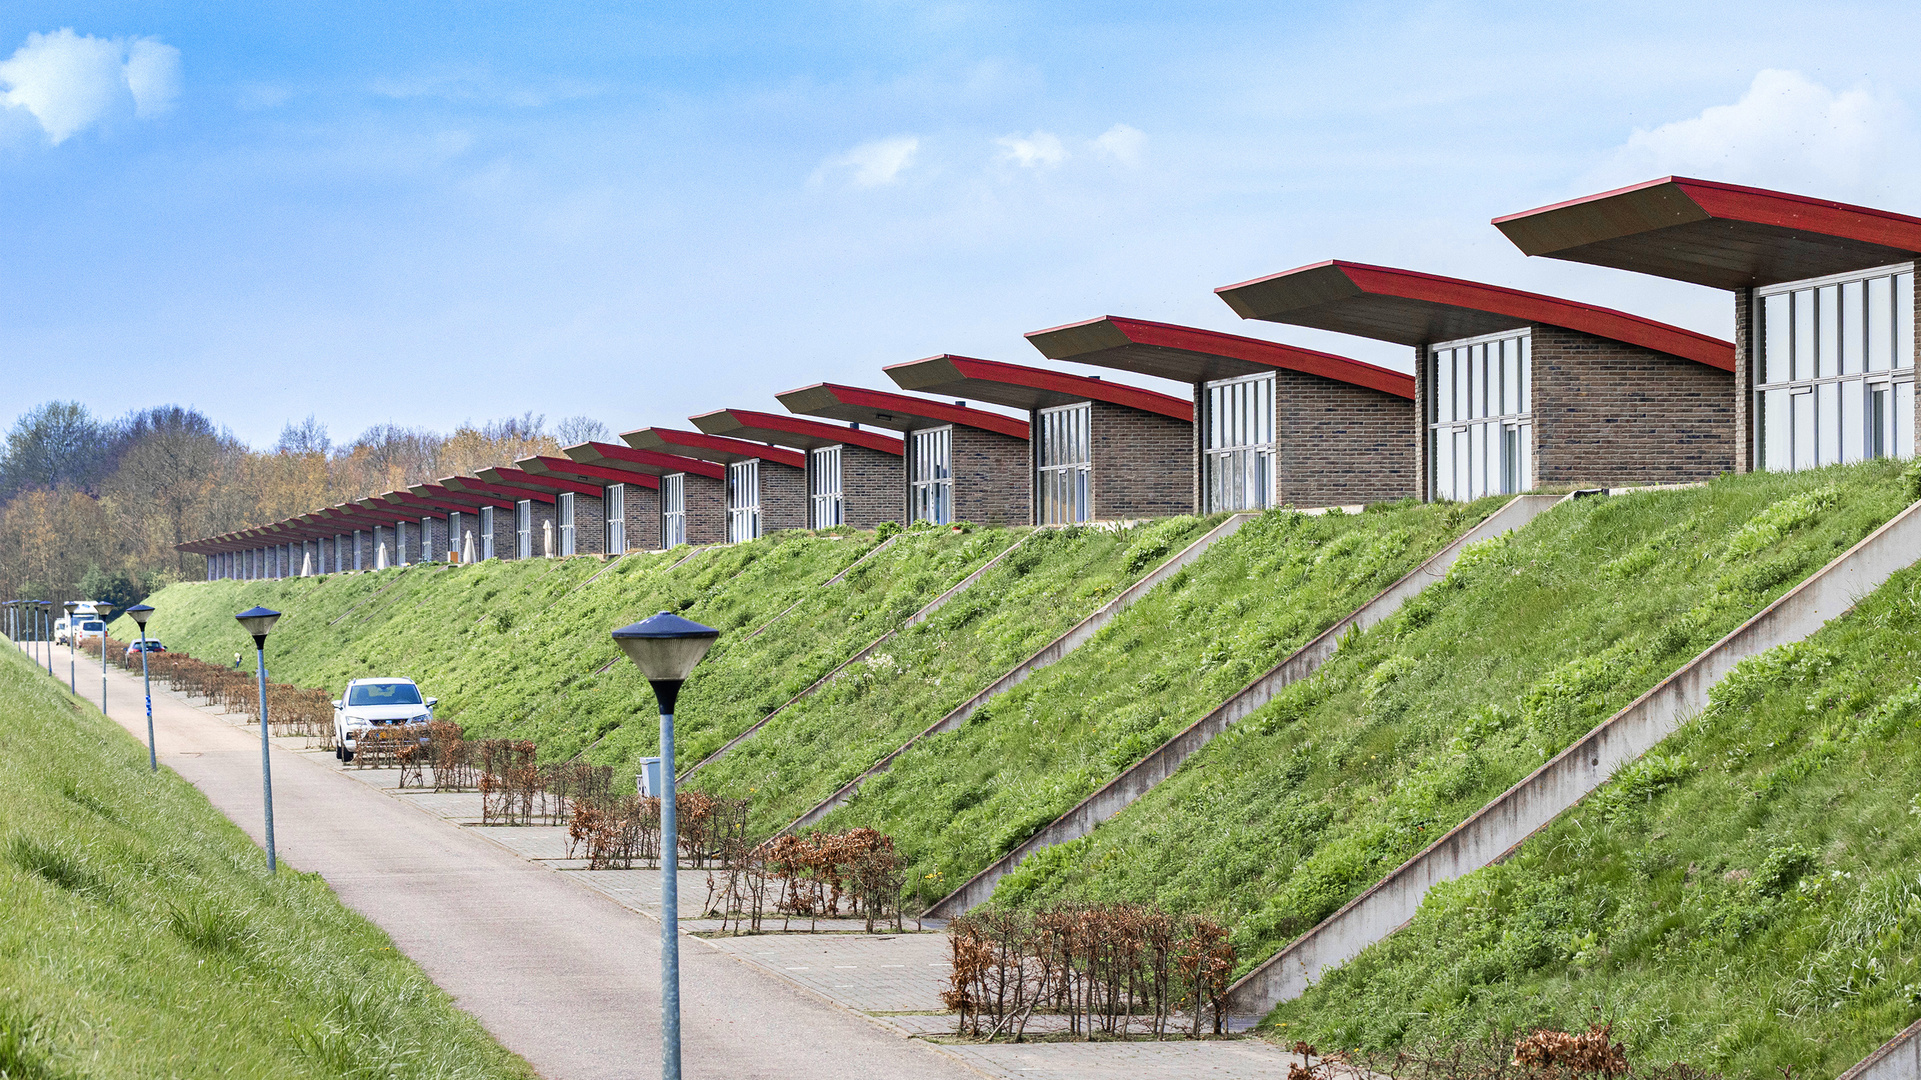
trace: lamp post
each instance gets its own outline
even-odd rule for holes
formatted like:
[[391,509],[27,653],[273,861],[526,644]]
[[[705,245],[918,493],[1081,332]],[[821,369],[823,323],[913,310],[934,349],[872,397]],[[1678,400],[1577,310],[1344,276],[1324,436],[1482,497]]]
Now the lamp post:
[[154,610],[150,605],[137,604],[127,609],[126,614],[133,618],[139,628],[140,635],[144,691],[150,753],[150,771],[157,772],[157,753],[155,748],[154,727],[151,700],[150,680],[148,672],[148,660],[144,630],[146,624]]
[[67,614],[68,637],[70,668],[70,693],[77,695],[77,685],[75,651],[75,636],[74,629],[75,615],[79,606],[77,602],[69,601],[61,605]]
[[[96,604],[95,614],[101,625],[100,648],[102,691],[101,707],[103,716],[108,715],[107,696],[107,647],[108,639],[106,631],[107,622],[113,606],[105,603]],[[70,637],[71,635],[71,618],[70,620]]]
[[681,1080],[677,879],[678,853],[673,726],[678,691],[688,675],[710,649],[719,631],[663,611],[655,616],[612,632],[612,637],[650,683],[660,707],[662,894],[662,920],[661,924],[663,1080]]
[[273,817],[273,805],[269,753],[268,715],[264,658],[264,642],[281,614],[259,605],[236,615],[236,619],[253,638],[256,645],[259,700],[259,714],[265,818],[265,844],[270,875],[277,872]]
[[51,635],[51,610],[53,606],[50,601],[40,601],[38,605],[42,632],[42,650],[50,677],[54,675]]

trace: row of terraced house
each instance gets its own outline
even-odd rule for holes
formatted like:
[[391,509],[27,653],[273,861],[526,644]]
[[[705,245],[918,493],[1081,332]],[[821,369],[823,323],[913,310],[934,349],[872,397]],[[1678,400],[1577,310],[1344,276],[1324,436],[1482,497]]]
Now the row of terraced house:
[[1350,505],[1407,498],[1464,499],[1550,487],[1689,483],[1730,471],[1787,470],[1915,453],[1915,261],[1921,257],[1921,218],[1759,189],[1673,177],[1496,219],[1493,224],[1526,254],[1612,267],[1727,290],[1735,303],[1733,343],[1592,304],[1409,270],[1331,260],[1216,290],[1240,317],[1333,331],[1412,347],[1413,374],[1277,342],[1111,315],[1025,335],[1044,359],[1184,385],[1182,396],[1061,369],[943,355],[884,368],[893,390],[820,383],[773,395],[785,412],[726,407],[689,418],[692,429],[653,427],[457,476],[182,545],[208,557],[208,578],[272,577],[371,569],[422,561],[606,554],[752,539],[776,530],[926,521],[1055,524],[1296,506]]

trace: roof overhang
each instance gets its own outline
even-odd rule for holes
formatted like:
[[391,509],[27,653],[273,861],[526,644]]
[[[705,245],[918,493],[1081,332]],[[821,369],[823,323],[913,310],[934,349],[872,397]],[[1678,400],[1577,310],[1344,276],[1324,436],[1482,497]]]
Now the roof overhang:
[[586,495],[597,498],[602,496],[602,486],[550,475],[536,475],[517,468],[497,467],[478,470],[477,475],[488,482],[500,486],[525,489],[545,494],[556,495],[563,493]]
[[411,515],[394,508],[382,498],[372,497],[366,499],[356,500],[352,505],[359,508],[363,515],[380,520],[386,524],[394,524],[408,521]]
[[1729,342],[1611,309],[1481,283],[1404,270],[1338,261],[1328,261],[1215,290],[1241,317],[1306,326],[1416,347],[1547,324],[1668,353],[1724,370],[1734,370],[1733,346]]
[[690,417],[690,421],[704,433],[758,441],[803,450],[809,450],[838,445],[853,445],[897,456],[904,456],[904,445],[901,440],[881,433],[792,416],[738,409],[722,409]]
[[979,399],[1003,406],[1032,410],[1099,401],[1192,423],[1193,402],[1147,389],[1106,382],[1102,379],[999,362],[945,354],[920,360],[887,366],[883,369],[902,389]]
[[907,432],[950,425],[971,427],[1026,441],[1029,437],[1029,427],[1026,421],[980,410],[893,393],[826,383],[820,383],[777,394],[776,398],[790,411]]
[[685,456],[598,442],[589,442],[563,448],[563,453],[576,462],[630,473],[657,476],[686,473],[723,480],[726,474],[723,466],[710,461]]
[[1221,332],[1136,319],[1110,316],[1029,333],[1025,337],[1044,357],[1112,368],[1187,383],[1195,383],[1267,373],[1277,369],[1293,370],[1413,399],[1416,385],[1411,375],[1333,354]]
[[608,484],[636,484],[645,488],[657,490],[659,486],[659,477],[655,475],[580,463],[570,459],[537,455],[515,461],[516,466],[533,475],[581,479],[594,482],[604,488]]
[[483,494],[514,502],[525,500],[553,504],[556,498],[551,494],[489,483],[473,476],[443,477],[439,483],[453,491]]
[[1921,218],[1761,189],[1679,177],[1669,177],[1493,219],[1493,224],[1525,254],[1610,267],[1729,290],[1857,271],[1912,260],[1921,254]]
[[472,512],[487,506],[508,510],[513,506],[510,500],[480,493],[453,489],[438,483],[411,485],[407,490],[418,497],[444,505],[449,509],[460,512]]
[[621,437],[630,447],[710,461],[725,465],[754,460],[768,461],[796,469],[805,468],[805,457],[791,449],[701,432],[652,427],[622,433]]

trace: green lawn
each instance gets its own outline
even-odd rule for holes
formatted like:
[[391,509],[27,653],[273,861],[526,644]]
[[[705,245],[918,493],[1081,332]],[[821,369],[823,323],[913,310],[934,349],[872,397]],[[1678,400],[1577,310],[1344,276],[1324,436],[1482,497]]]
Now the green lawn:
[[1328,976],[1305,997],[1276,1011],[1278,1030],[1342,1046],[1392,1047],[1407,1039],[1475,1033],[1488,1027],[1582,1022],[1596,1006],[1643,1060],[1681,1059],[1746,1079],[1837,1076],[1921,1014],[1921,652],[1921,571],[1900,573],[1853,611],[1805,641],[1747,661],[1714,692],[1710,709],[1502,863],[1432,891],[1412,925]]
[[371,924],[342,906],[318,876],[284,872],[269,880],[261,851],[173,772],[149,773],[145,748],[10,649],[0,656],[0,912],[0,1076],[23,1078],[145,1076],[531,1078],[532,1070],[489,1037]]
[[1448,577],[1382,624],[1347,641],[1335,659],[1191,758],[1181,771],[1085,839],[1038,853],[1002,882],[996,897],[1012,904],[1071,897],[1157,901],[1173,910],[1209,912],[1235,930],[1242,970],[1272,954],[1906,505],[1908,496],[1896,465],[1881,462],[1804,473],[1727,476],[1703,488],[1581,500],[1553,509],[1516,534],[1470,548]]
[[1496,497],[1473,504],[1383,504],[1361,514],[1312,516],[1279,510],[1260,515],[1133,605],[1079,650],[991,701],[960,728],[923,741],[822,823],[827,828],[875,827],[894,836],[930,902],[990,863],[1436,552],[1506,501]]

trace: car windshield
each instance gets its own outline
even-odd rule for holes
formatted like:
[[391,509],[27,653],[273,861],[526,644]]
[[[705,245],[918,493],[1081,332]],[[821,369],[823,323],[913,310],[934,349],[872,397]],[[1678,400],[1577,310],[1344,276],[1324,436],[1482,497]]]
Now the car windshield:
[[351,688],[347,705],[354,706],[420,705],[422,699],[416,686],[410,683],[376,683],[357,685]]
[[103,624],[99,621],[89,621],[82,624],[83,631],[99,631],[103,629]]

